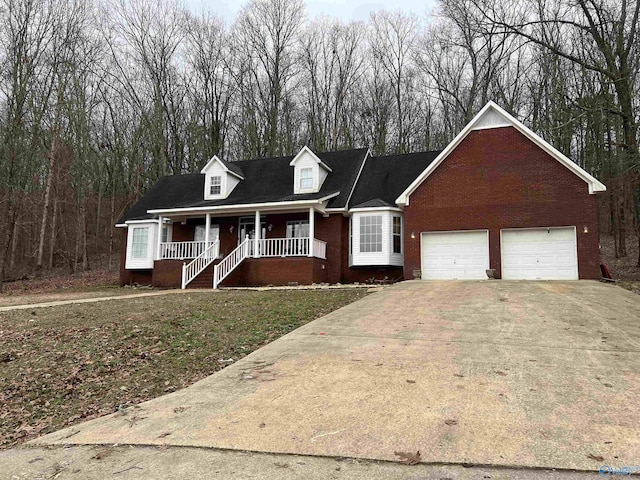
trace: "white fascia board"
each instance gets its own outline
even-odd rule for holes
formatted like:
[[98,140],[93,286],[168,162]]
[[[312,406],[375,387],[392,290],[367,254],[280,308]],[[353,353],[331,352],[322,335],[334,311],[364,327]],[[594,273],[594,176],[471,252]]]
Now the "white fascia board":
[[241,175],[240,175],[233,171],[229,169],[223,164],[224,167],[226,172],[227,173],[236,177],[241,180],[245,180],[245,178]]
[[211,166],[212,164],[217,162],[224,166],[220,161],[219,157],[216,156],[218,155],[214,155],[201,170],[200,172],[201,174],[205,174]]
[[318,206],[318,210],[324,210],[323,203],[339,195],[340,191],[335,193],[318,199],[310,200],[301,200],[281,202],[272,202],[249,204],[241,204],[217,206],[193,207],[166,209],[160,209],[148,210],[147,212],[151,214],[181,214],[209,212],[249,210],[284,209],[291,207]]
[[121,224],[116,224],[115,227],[118,228],[126,228],[129,226],[125,223]]
[[290,166],[294,166],[298,159],[305,153],[310,154],[315,161],[329,172],[332,172],[332,169],[317,156],[309,147],[305,145],[300,151],[292,160],[290,163]]
[[352,196],[357,186],[360,179],[361,174],[363,170],[367,160],[370,157],[372,157],[371,150],[367,148],[367,152],[366,152],[363,160],[358,172],[350,193],[347,199],[345,204],[346,208],[342,210],[347,210],[349,206]]
[[403,212],[403,210],[402,209],[397,207],[386,206],[384,207],[371,207],[353,208],[349,210],[349,213],[372,212],[388,211],[397,212]]
[[157,219],[144,219],[142,220],[130,220],[125,222],[125,226],[127,226],[131,224],[142,224],[157,223]]
[[[606,191],[606,187],[600,182],[583,169],[573,162],[543,139],[495,103],[490,100],[453,140],[447,146],[436,158],[409,186],[396,200],[397,204],[403,206],[409,205],[409,197],[417,188],[438,167],[472,130],[478,129],[501,128],[512,126],[586,182],[589,186],[589,193],[593,194],[597,192]],[[505,119],[505,123],[476,127],[476,125],[489,109],[493,109]]]
[[201,169],[200,173],[205,174],[213,163],[218,162],[225,172],[238,178],[242,180],[246,179],[244,177],[229,169],[221,160],[217,155],[214,155],[205,166]]

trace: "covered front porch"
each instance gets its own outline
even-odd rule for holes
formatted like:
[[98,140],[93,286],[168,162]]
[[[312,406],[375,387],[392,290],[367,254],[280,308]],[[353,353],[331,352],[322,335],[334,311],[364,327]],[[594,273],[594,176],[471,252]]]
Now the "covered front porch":
[[[246,270],[251,283],[273,284],[282,283],[287,279],[287,271],[299,269],[312,272],[327,268],[316,261],[327,260],[327,243],[316,236],[316,224],[321,213],[314,206],[303,210],[273,211],[256,210],[250,213],[208,212],[186,215],[182,213],[159,215],[158,222],[161,233],[157,238],[154,269],[167,278],[175,279],[162,282],[167,286],[180,286],[184,288],[192,283],[202,287],[215,288],[228,277],[233,284],[242,283],[241,273]],[[274,262],[267,259],[284,259],[298,257],[303,262]],[[298,277],[292,271],[289,282],[296,282]],[[180,283],[174,285],[176,278],[180,266]],[[312,274],[308,281],[323,277]],[[246,259],[248,264],[236,270]],[[256,267],[255,262],[261,259],[262,265]],[[304,257],[309,259],[308,266],[304,262]],[[256,272],[260,272],[259,279]]]

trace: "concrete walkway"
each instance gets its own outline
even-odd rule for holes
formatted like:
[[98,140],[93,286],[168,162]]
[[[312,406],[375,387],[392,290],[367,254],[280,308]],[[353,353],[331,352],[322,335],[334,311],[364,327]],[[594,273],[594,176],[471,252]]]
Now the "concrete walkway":
[[[114,300],[138,298],[149,297],[172,294],[194,293],[200,290],[190,290],[170,289],[172,290],[151,291],[143,293],[138,293],[126,295],[121,295],[98,297],[80,298],[47,302],[43,302],[27,304],[15,305],[0,307],[0,313],[3,312],[15,310],[22,310],[38,308],[42,308],[76,304],[94,303],[98,302]],[[206,290],[213,292],[216,290]]]
[[211,293],[223,291],[246,291],[250,290],[257,291],[288,290],[322,290],[345,289],[354,288],[367,289],[372,292],[377,291],[385,287],[377,285],[357,284],[338,285],[320,285],[286,286],[246,287],[223,287],[219,289],[170,289],[140,293],[82,298],[77,298],[73,299],[4,306],[0,306],[0,313],[8,311],[60,306],[74,304],[80,304],[123,299],[127,299],[149,297],[173,294],[198,293]]
[[132,408],[36,439],[29,446],[110,445],[217,448],[245,451],[397,461],[396,452],[421,452],[420,461],[435,464],[465,464],[597,471],[604,464],[614,467],[637,465],[640,458],[640,314],[640,297],[615,286],[591,282],[413,282],[391,286],[300,328],[191,387]]
[[311,480],[370,480],[374,479],[401,480],[594,480],[594,472],[576,472],[451,465],[407,465],[395,463],[354,459],[268,454],[250,452],[195,448],[128,446],[70,446],[66,447],[42,447],[20,448],[0,453],[0,467],[4,478],[15,480],[51,479],[62,480],[103,480],[107,478],[131,480],[174,480],[178,479],[201,480],[219,479],[238,480],[246,479]]

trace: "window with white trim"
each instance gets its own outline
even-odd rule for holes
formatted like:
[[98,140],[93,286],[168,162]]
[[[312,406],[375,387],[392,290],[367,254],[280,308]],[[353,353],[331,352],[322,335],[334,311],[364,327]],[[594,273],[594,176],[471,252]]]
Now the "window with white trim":
[[222,177],[220,176],[214,176],[210,177],[210,195],[220,195],[221,193],[222,181]]
[[382,252],[382,215],[368,215],[360,218],[360,253],[378,252]]
[[392,233],[392,240],[393,252],[398,254],[402,253],[402,218],[399,216],[393,216]]
[[131,252],[132,258],[146,258],[147,256],[148,241],[149,227],[134,227],[132,237],[132,248]]
[[313,189],[313,168],[302,168],[300,171],[300,189]]
[[286,238],[309,238],[309,220],[296,220],[294,221],[287,221]]

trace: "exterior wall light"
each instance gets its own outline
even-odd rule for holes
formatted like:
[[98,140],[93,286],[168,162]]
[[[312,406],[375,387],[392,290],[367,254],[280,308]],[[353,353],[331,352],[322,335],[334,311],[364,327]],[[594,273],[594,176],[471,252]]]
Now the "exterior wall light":
[[589,232],[588,228],[589,227],[585,226],[583,228],[583,233],[586,234]]
[[412,231],[411,234],[411,238],[414,239],[416,238],[416,236],[415,232]]

